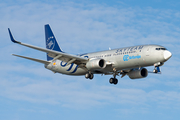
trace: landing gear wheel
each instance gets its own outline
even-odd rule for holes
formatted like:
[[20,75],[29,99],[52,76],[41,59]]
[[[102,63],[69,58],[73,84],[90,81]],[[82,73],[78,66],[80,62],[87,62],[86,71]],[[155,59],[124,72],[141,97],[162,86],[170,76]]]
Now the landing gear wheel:
[[118,83],[118,79],[114,78],[110,78],[109,82],[111,83],[109,84],[113,84],[116,85]]
[[115,77],[114,81],[114,85],[115,85],[119,82],[118,81]]
[[89,78],[89,79],[93,79],[94,77],[95,76],[91,73],[92,74],[88,74],[90,75]]
[[85,76],[86,79],[93,79],[94,77],[95,76],[91,73],[86,73]]
[[86,73],[85,76],[86,79],[88,79],[90,75],[89,73]]
[[158,70],[156,69],[153,70],[154,73],[158,73]]
[[114,80],[114,78],[110,78],[109,83],[111,84],[115,83],[113,82]]

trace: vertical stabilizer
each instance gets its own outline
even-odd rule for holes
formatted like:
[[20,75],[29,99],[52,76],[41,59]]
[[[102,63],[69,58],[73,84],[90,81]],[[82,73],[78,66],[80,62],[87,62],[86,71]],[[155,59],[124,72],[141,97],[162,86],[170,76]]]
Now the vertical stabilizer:
[[[46,46],[47,49],[53,50],[57,51],[62,52],[61,48],[59,46],[53,33],[48,23],[46,26],[45,24],[45,32]],[[48,53],[47,55],[47,59],[48,61],[53,59],[53,58],[48,56]]]

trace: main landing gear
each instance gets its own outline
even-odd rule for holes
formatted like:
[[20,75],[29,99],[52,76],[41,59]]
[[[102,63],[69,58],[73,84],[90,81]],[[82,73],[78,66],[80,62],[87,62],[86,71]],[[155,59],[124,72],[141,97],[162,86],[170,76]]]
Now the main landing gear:
[[110,84],[112,84],[116,85],[118,83],[118,79],[114,78],[110,78],[109,81]]
[[85,76],[86,79],[93,79],[94,77],[95,76],[91,73],[86,73]]
[[[118,83],[118,79],[116,79],[116,75],[118,75],[118,73],[114,73],[113,75],[114,77],[109,79],[109,83],[112,84],[116,85]],[[86,73],[85,76],[86,79],[93,79],[94,77],[94,75],[90,72],[88,73]]]
[[118,73],[114,72],[113,77],[114,75],[114,78],[110,78],[109,81],[110,84],[112,84],[116,85],[118,83],[118,79],[116,79],[116,75],[118,75]]

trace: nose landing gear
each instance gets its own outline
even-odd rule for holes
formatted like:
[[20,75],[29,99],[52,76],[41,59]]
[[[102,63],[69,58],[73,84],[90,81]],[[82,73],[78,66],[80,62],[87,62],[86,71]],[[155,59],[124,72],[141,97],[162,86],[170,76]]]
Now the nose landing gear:
[[161,73],[160,66],[162,66],[164,63],[159,62],[154,64],[154,68],[153,73]]
[[153,73],[161,73],[160,68],[159,66],[155,66],[154,71],[153,69]]

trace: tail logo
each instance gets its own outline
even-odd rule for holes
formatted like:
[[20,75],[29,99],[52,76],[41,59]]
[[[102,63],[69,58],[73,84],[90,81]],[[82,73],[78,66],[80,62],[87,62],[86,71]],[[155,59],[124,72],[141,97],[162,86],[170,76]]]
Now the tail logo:
[[47,44],[48,42],[47,47],[49,49],[53,49],[55,45],[54,37],[52,36],[51,38],[50,36],[47,40]]

